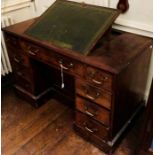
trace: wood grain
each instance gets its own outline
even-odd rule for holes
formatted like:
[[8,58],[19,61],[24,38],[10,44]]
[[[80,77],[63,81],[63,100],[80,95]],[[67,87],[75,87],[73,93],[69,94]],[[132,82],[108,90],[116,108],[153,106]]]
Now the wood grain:
[[[19,148],[26,143],[33,137],[44,129],[53,121],[63,112],[64,112],[66,108],[62,105],[55,102],[55,104],[50,104],[50,102],[47,103],[47,104],[40,109],[37,110],[37,115],[36,112],[31,113],[31,115],[27,115],[24,119],[17,123],[15,123],[9,128],[3,132],[2,139],[3,143],[2,144],[2,152],[5,152],[6,155],[9,155],[15,153],[18,149]],[[8,134],[10,133],[15,133],[13,134]]]

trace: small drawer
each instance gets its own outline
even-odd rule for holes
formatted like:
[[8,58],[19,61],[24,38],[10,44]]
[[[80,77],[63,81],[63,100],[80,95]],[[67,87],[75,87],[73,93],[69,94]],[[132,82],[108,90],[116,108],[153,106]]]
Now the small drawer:
[[111,109],[111,107],[112,95],[110,93],[97,88],[81,80],[77,79],[76,82],[76,93],[90,100],[91,101],[92,101],[102,106],[108,108],[106,109]]
[[106,73],[105,72],[92,67],[86,67],[85,70],[84,79],[88,80],[90,83],[98,87],[105,89],[109,91],[112,91],[112,76]]
[[15,46],[18,50],[19,49],[21,48],[18,38],[14,36],[10,35],[7,34],[5,38],[6,38],[5,41],[7,45],[8,48],[13,48],[14,50]]
[[83,69],[83,65],[79,62],[75,60],[62,55],[57,55],[59,54],[55,55],[55,65],[59,66],[57,67],[60,68],[62,67],[64,72],[66,72],[75,76],[81,77],[81,74],[82,76],[84,71]]
[[110,112],[107,110],[101,107],[96,104],[91,102],[79,97],[76,97],[76,108],[80,111],[93,118],[98,121],[102,123],[106,126],[109,126],[110,124]]
[[27,80],[27,81],[31,82],[32,80],[32,76],[31,69],[21,65],[16,64],[18,63],[14,63],[12,64],[13,70],[15,75]]
[[53,55],[52,51],[48,50],[45,50],[45,49],[33,44],[27,43],[27,42],[23,45],[25,45],[26,53],[28,53],[28,55],[34,58],[39,58],[41,60],[48,61],[48,59],[52,59],[53,61]]
[[55,53],[53,50],[51,50],[44,48],[41,47],[29,42],[22,41],[22,48],[24,48],[26,53],[28,53],[29,56],[33,58],[46,63],[50,63],[50,65],[54,64],[55,66],[56,62]]
[[17,53],[12,53],[10,56],[13,62],[13,63],[17,63],[19,65],[27,66],[28,68],[29,64],[29,58],[25,55],[21,55]]
[[17,75],[13,76],[15,77],[15,81],[16,85],[20,86],[21,87],[30,93],[34,93],[34,89],[33,84],[29,82],[23,78]]
[[109,128],[107,128],[98,122],[94,120],[86,115],[80,112],[76,111],[76,125],[83,129],[86,133],[90,133],[104,140],[108,140],[109,134]]

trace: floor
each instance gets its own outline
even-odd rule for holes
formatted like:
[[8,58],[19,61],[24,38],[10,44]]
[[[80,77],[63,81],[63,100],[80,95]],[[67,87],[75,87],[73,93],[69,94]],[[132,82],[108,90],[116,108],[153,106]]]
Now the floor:
[[[74,120],[74,114],[72,109],[65,105],[53,99],[50,100],[45,104],[41,107],[37,109],[34,108],[29,104],[25,101],[17,97],[15,93],[12,88],[6,88],[2,90],[2,120],[1,118],[2,124],[2,155],[89,155],[105,155],[104,153],[89,143],[87,142],[77,135],[75,133],[72,128]],[[135,151],[137,147],[140,128],[141,125],[139,120],[134,127],[133,126],[121,143],[118,148],[113,155],[136,155]]]

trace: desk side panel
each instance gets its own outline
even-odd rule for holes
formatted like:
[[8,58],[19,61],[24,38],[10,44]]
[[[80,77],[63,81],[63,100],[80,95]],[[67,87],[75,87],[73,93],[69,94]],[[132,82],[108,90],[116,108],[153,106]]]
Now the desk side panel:
[[150,46],[147,46],[136,59],[123,70],[120,74],[116,75],[115,82],[115,93],[114,97],[115,97],[113,105],[112,127],[111,137],[114,137],[123,126],[130,118],[133,115],[137,108],[145,102],[145,92],[148,76],[149,71],[149,67],[151,56],[152,49],[150,49]]

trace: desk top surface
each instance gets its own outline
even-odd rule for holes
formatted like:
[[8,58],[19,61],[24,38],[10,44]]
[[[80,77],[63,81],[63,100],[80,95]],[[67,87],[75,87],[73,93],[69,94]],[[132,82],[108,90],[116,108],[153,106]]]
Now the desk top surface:
[[31,26],[29,28],[25,33],[40,40],[46,41],[57,46],[61,48],[66,48],[84,55],[87,55],[92,48],[93,48],[100,37],[109,29],[116,18],[119,15],[119,11],[115,9],[102,7],[98,6],[89,5],[84,3],[79,3],[63,0],[57,0],[54,4],[49,7],[45,13],[39,17],[35,23]]
[[130,63],[147,48],[151,45],[152,45],[152,38],[144,37],[133,34],[127,33],[125,33],[119,36],[115,37],[112,41],[108,42],[101,47],[93,51],[86,56],[82,55],[79,53],[70,51],[65,49],[66,50],[61,50],[55,46],[52,45],[48,42],[39,40],[24,34],[24,32],[35,20],[36,19],[33,19],[23,22],[4,28],[3,31],[10,33],[23,38],[29,41],[31,41],[43,47],[45,47],[49,49],[52,49],[57,52],[64,55],[83,62],[94,66],[95,67],[102,69],[111,73],[116,74],[120,72],[123,69]]

